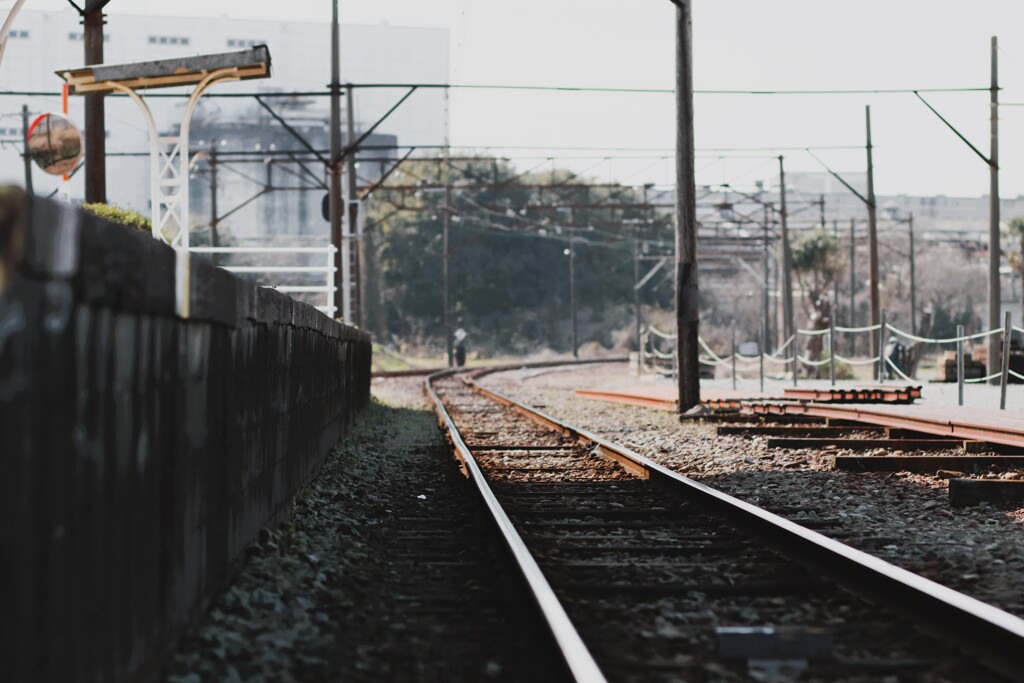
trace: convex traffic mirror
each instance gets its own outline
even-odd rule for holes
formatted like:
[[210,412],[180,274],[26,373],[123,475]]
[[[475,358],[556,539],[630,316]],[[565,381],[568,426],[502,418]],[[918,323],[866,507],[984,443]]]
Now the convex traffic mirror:
[[49,174],[59,176],[70,174],[78,164],[82,156],[83,146],[82,134],[75,124],[65,116],[53,113],[47,113],[36,118],[28,129],[28,153],[31,159],[44,171]]

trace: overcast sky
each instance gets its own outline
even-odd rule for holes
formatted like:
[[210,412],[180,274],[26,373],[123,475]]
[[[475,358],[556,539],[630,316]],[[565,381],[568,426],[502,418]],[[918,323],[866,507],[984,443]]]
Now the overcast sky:
[[[695,0],[694,5],[694,76],[697,89],[813,89],[987,87],[989,82],[989,39],[999,35],[1002,100],[1024,103],[1024,3],[998,0],[871,0],[843,3],[814,0]],[[452,83],[559,85],[672,88],[674,75],[674,8],[668,0],[342,0],[342,21],[443,27],[450,29]],[[879,193],[978,195],[988,193],[988,168],[912,95],[768,96],[696,95],[697,148],[840,146],[864,144],[864,105],[871,104],[876,148],[876,186]],[[595,166],[593,173],[626,177],[628,182],[671,181],[670,165],[657,160],[674,146],[672,95],[455,91],[452,96],[452,145],[483,147],[637,148],[635,155],[653,158]],[[112,0],[108,11],[329,22],[329,1],[253,2],[249,0],[179,0],[175,2]],[[930,100],[982,150],[988,152],[988,93],[932,94]],[[1001,113],[1002,195],[1024,195],[1024,107],[1005,107]],[[716,161],[717,153],[698,152],[699,182],[747,183],[774,175],[770,152],[749,153],[756,158]],[[829,164],[846,171],[863,171],[863,150],[830,150],[818,152]],[[802,151],[785,151],[788,169],[819,170],[818,164]],[[66,6],[59,0],[29,0],[27,7],[43,9]],[[600,157],[605,151],[565,152],[561,154]]]

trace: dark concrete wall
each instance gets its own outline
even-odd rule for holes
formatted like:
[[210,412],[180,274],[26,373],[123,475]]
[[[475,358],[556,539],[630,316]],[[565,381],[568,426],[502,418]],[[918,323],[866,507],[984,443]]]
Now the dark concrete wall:
[[370,347],[369,337],[277,292],[252,286],[200,259],[191,259],[190,317],[176,315],[174,250],[146,236],[54,203],[0,188],[0,681],[146,680],[158,676],[160,658],[186,622],[228,578],[233,561],[264,524],[285,514],[294,492],[308,481],[369,397]]

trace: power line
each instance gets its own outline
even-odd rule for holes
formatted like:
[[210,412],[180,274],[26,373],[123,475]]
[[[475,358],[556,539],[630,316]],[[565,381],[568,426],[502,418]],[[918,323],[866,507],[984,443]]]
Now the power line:
[[[356,89],[407,89],[478,90],[550,92],[573,92],[627,94],[674,94],[674,89],[585,86],[560,86],[493,84],[396,83],[354,83],[341,86]],[[785,96],[790,95],[804,96],[809,95],[877,95],[894,94],[990,92],[989,87],[951,87],[947,88],[808,89],[783,90],[725,89],[694,90],[694,94],[711,95]],[[308,97],[329,97],[329,91],[294,91],[290,92],[238,92],[207,93],[206,98],[245,98],[250,97],[279,98]],[[0,96],[38,96],[55,97],[60,96],[60,91],[0,91]],[[149,93],[146,97],[173,98],[188,98],[188,93]],[[127,97],[121,94],[110,94],[105,97]]]

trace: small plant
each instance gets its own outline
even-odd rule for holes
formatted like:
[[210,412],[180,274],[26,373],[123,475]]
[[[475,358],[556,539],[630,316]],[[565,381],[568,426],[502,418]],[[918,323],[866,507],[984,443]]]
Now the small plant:
[[82,204],[82,209],[99,217],[109,221],[146,234],[152,234],[152,223],[150,219],[133,210],[100,203]]

